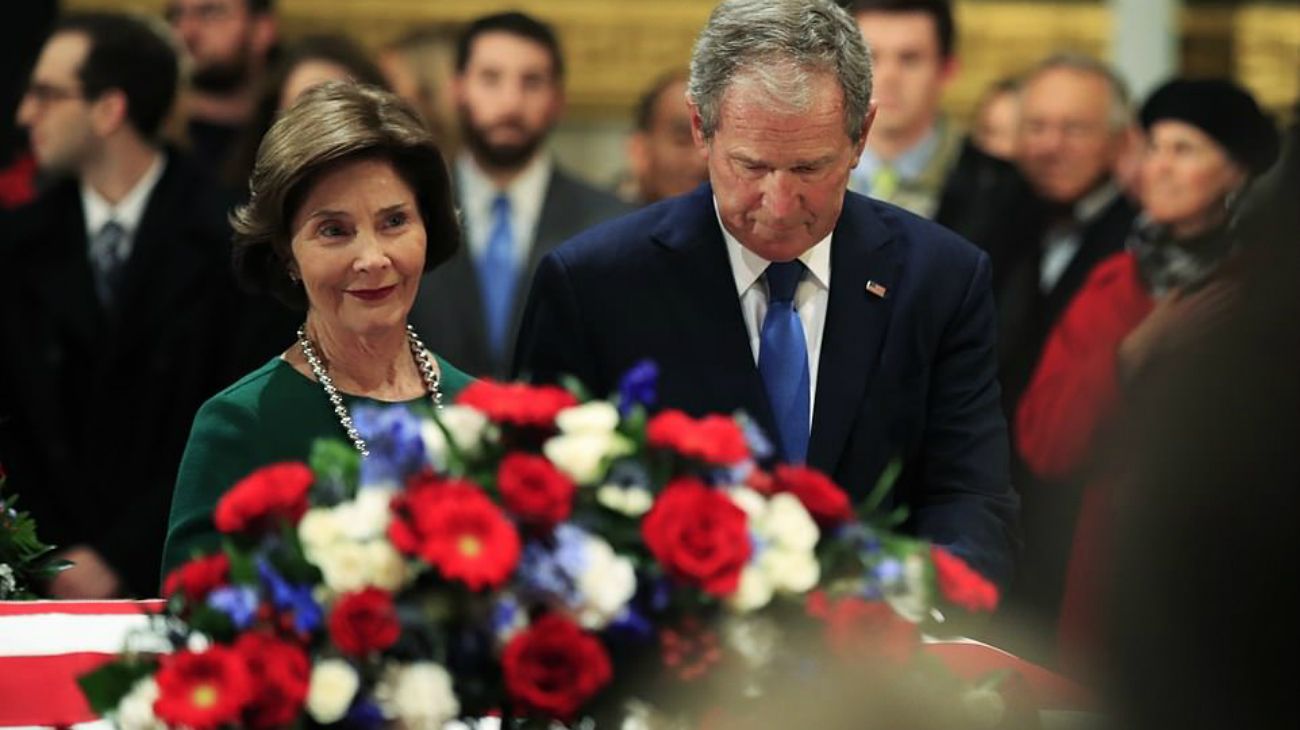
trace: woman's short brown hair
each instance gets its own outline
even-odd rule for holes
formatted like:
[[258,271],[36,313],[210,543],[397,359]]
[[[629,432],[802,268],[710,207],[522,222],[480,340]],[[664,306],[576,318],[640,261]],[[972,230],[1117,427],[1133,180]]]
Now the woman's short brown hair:
[[413,192],[426,230],[427,247],[424,270],[428,272],[452,256],[459,245],[461,234],[452,197],[451,181],[447,165],[433,137],[416,112],[395,95],[371,86],[334,80],[310,89],[274,123],[260,144],[249,186],[250,200],[232,213],[235,270],[241,281],[257,290],[270,292],[291,306],[305,310],[308,301],[302,284],[290,278],[292,219],[314,182],[342,162],[365,158],[387,159]]

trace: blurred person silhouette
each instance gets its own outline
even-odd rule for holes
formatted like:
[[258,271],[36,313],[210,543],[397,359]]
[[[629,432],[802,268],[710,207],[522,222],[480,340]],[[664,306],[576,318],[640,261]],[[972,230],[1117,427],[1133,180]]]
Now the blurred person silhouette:
[[629,207],[610,193],[592,187],[560,168],[543,145],[564,111],[565,64],[557,36],[548,24],[523,13],[509,12],[481,17],[469,24],[458,39],[453,89],[464,145],[453,166],[457,199],[468,241],[443,267],[427,274],[410,316],[413,324],[428,337],[430,346],[473,375],[506,377],[529,283],[540,259],[560,243],[591,226],[627,211]]
[[1251,181],[1268,169],[1278,154],[1277,132],[1247,91],[1227,80],[1179,80],[1158,87],[1142,107],[1139,119],[1148,139],[1140,170],[1141,211],[1123,251],[1100,262],[1052,331],[1030,384],[1017,408],[1016,446],[1022,459],[1045,490],[1059,484],[1086,484],[1071,551],[1059,631],[1062,665],[1077,671],[1087,660],[1087,647],[1095,638],[1096,573],[1105,568],[1105,535],[1109,522],[1112,472],[1103,461],[1106,439],[1126,412],[1150,362],[1215,324],[1238,293],[1239,281],[1219,270],[1234,263],[1241,240],[1230,224]]
[[447,159],[453,159],[458,152],[460,143],[456,109],[450,86],[454,74],[456,41],[461,29],[440,26],[418,29],[402,36],[380,50],[376,60],[391,89],[419,111],[434,134]]
[[33,203],[12,213],[0,264],[7,282],[0,290],[0,339],[5,345],[0,381],[8,392],[0,401],[0,455],[24,504],[40,524],[43,539],[63,547],[61,555],[77,564],[47,586],[56,599],[156,595],[156,573],[172,484],[191,419],[201,402],[234,376],[229,337],[234,284],[229,262],[229,231],[216,185],[200,166],[159,142],[158,131],[175,98],[179,65],[169,40],[143,20],[120,14],[86,13],[62,18],[43,46],[19,108],[18,122],[28,129],[36,162],[53,183]]
[[629,177],[622,193],[624,199],[637,204],[645,204],[690,192],[708,177],[705,161],[696,148],[691,135],[689,108],[686,101],[687,71],[675,70],[661,75],[642,96],[635,111],[635,128],[628,141]]
[[1281,161],[1247,195],[1241,206],[1239,265],[1221,272],[1237,289],[1225,315],[1152,359],[1134,387],[1120,454],[1126,475],[1116,488],[1112,548],[1102,586],[1107,586],[1099,674],[1120,728],[1261,729],[1296,727],[1294,616],[1298,613],[1295,515],[1300,512],[1300,463],[1296,414],[1300,412],[1300,298],[1295,297],[1295,283],[1300,277],[1300,205],[1300,122],[1290,126]]
[[187,135],[191,150],[197,160],[215,173],[220,171],[244,129],[252,120],[262,79],[273,60],[278,37],[278,28],[272,0],[167,0],[164,12],[175,37],[184,50],[189,72],[188,86],[183,103],[188,122]]
[[1014,76],[995,81],[985,90],[977,104],[970,134],[972,142],[983,152],[999,159],[1010,161],[1016,159],[1019,118],[1019,108],[1020,80]]
[[956,162],[961,148],[961,132],[940,110],[942,94],[955,76],[959,65],[955,53],[955,25],[949,0],[853,0],[847,8],[856,21],[872,54],[877,119],[865,150],[850,179],[850,189],[900,206],[927,218],[935,214],[943,187]]
[[43,0],[24,5],[24,11],[15,18],[9,18],[0,32],[0,213],[30,201],[35,196],[38,185],[35,160],[29,149],[24,131],[16,122],[15,114],[28,80],[28,74],[41,46],[57,16],[57,4],[52,0]]

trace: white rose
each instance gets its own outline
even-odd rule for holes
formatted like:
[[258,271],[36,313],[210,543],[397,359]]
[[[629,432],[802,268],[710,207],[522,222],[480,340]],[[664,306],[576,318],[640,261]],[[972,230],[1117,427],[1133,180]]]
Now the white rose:
[[592,401],[582,405],[568,408],[561,411],[557,414],[556,423],[560,431],[567,434],[592,433],[607,433],[612,431],[617,427],[619,420],[619,414],[616,408],[608,402],[602,401]]
[[359,676],[349,663],[341,659],[327,659],[317,663],[312,669],[306,701],[307,712],[315,721],[325,724],[337,722],[345,715],[359,687]]
[[315,561],[316,554],[343,537],[343,531],[332,509],[324,508],[312,508],[306,512],[298,524],[297,528],[299,539],[309,560]]
[[748,612],[755,611],[764,607],[771,601],[773,594],[773,586],[765,573],[752,563],[742,570],[738,586],[735,592],[726,599],[729,606],[738,612]]
[[999,692],[994,689],[983,687],[977,687],[966,691],[960,698],[967,717],[975,728],[995,728],[1001,726],[1005,715],[1006,707],[1005,700]]
[[367,585],[369,576],[369,561],[367,551],[362,544],[350,541],[340,541],[318,551],[313,561],[320,568],[326,585],[335,592],[342,593],[357,590]]
[[732,502],[746,513],[748,521],[752,523],[760,521],[766,513],[767,507],[767,501],[761,494],[747,487],[738,486],[730,488],[727,493]]
[[759,523],[760,533],[776,543],[786,548],[802,551],[812,551],[819,538],[819,531],[816,524],[802,504],[794,495],[782,493],[774,496],[767,502],[767,509]]
[[813,554],[806,550],[793,550],[782,547],[772,547],[762,552],[759,558],[759,566],[774,589],[786,593],[804,593],[812,589],[820,578],[820,566]]
[[776,622],[769,618],[761,616],[733,616],[725,620],[722,626],[722,634],[724,641],[738,653],[751,668],[759,669],[769,664],[775,656],[780,643],[781,632]]
[[149,676],[137,681],[128,694],[123,697],[115,711],[116,726],[122,730],[165,730],[166,725],[157,718],[152,708],[159,695],[159,689],[153,677]]
[[[489,424],[487,417],[480,411],[465,406],[449,405],[436,412],[435,416],[450,435],[457,448],[467,457],[473,458],[480,454]],[[445,463],[447,448],[446,436],[436,423],[425,421],[422,426],[421,434],[426,446],[426,450],[435,464]]]
[[386,532],[391,516],[390,505],[393,491],[377,488],[366,488],[359,491],[355,500],[341,503],[332,509],[341,530],[347,538],[357,541],[362,541],[383,536]]
[[565,434],[548,439],[543,446],[543,453],[554,465],[577,483],[583,485],[595,483],[602,475],[601,467],[607,457],[618,456],[632,452],[632,446],[625,438],[613,432]]
[[597,501],[605,507],[630,517],[639,517],[649,511],[653,505],[653,495],[646,489],[639,487],[624,487],[613,484],[608,484],[600,487],[597,491]]
[[615,618],[634,594],[636,589],[635,571],[630,560],[616,554],[605,540],[593,537],[588,539],[585,552],[586,569],[578,579],[577,586],[584,600],[577,617],[582,626],[590,630],[600,630]]
[[392,707],[398,719],[407,730],[441,730],[444,724],[460,713],[459,703],[453,691],[451,676],[442,666],[431,662],[420,662],[405,667],[397,675],[391,696]]
[[368,581],[371,585],[394,593],[403,586],[407,577],[407,564],[402,555],[386,540],[375,540],[364,545],[366,556]]

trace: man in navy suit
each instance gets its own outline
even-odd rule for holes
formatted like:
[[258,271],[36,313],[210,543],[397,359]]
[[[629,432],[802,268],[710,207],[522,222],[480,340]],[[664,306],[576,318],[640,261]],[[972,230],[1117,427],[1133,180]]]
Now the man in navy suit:
[[988,256],[949,231],[896,207],[845,192],[874,116],[868,54],[854,20],[828,0],[731,0],[716,8],[695,46],[688,91],[695,141],[707,160],[710,184],[585,232],[544,258],[536,275],[517,349],[515,371],[542,381],[573,373],[598,394],[614,390],[619,376],[643,357],[660,364],[659,404],[693,413],[747,411],[765,427],[785,461],[803,461],[826,472],[858,499],[867,494],[891,460],[902,459],[903,470],[884,506],[907,506],[907,529],[954,550],[987,576],[1004,584],[1012,572],[1018,502],[1008,477],[1008,449],[996,378],[994,314]]

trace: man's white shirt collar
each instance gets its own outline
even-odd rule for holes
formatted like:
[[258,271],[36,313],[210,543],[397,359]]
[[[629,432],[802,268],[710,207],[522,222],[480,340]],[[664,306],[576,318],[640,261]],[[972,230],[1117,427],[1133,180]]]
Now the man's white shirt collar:
[[84,218],[88,240],[92,238],[110,221],[115,221],[122,227],[128,240],[132,241],[143,217],[150,195],[160,179],[164,171],[166,159],[165,153],[158,152],[149,168],[128,193],[115,205],[109,203],[83,179],[80,186]]
[[[725,241],[738,296],[743,296],[763,275],[770,262],[744,246],[730,232],[723,223],[715,197],[714,202],[715,213]],[[798,257],[805,266],[817,286],[829,291],[830,275],[830,251],[833,231]]]
[[466,220],[471,253],[477,255],[486,249],[491,227],[493,200],[503,192],[510,200],[511,219],[517,253],[521,259],[532,246],[554,166],[551,156],[545,152],[539,153],[505,190],[501,190],[481,171],[469,153],[465,151],[456,160],[457,175],[461,204]]

